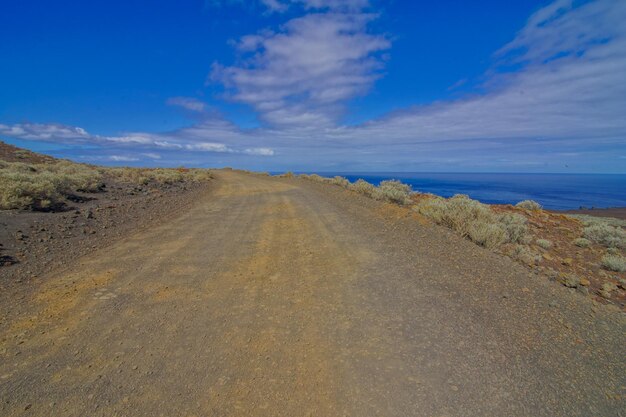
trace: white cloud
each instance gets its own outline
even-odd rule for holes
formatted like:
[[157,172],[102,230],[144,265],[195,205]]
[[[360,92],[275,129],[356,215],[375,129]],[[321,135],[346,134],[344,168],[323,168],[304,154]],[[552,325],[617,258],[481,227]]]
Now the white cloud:
[[0,135],[11,137],[15,137],[28,140],[51,141],[70,141],[79,142],[90,139],[90,135],[83,129],[79,127],[72,127],[63,125],[56,123],[49,124],[33,123],[23,123],[11,125],[0,124]]
[[[0,135],[25,140],[47,141],[78,145],[88,144],[95,145],[105,148],[127,149],[148,151],[153,150],[180,151],[241,154],[264,156],[271,156],[275,153],[269,148],[252,148],[250,138],[228,122],[210,119],[195,127],[162,134],[137,132],[129,133],[119,136],[102,136],[90,134],[82,128],[55,124],[24,124],[8,125],[0,124]],[[115,154],[108,157],[110,161],[131,161],[128,156]],[[155,152],[143,152],[138,155],[152,159],[161,159],[161,155]],[[229,146],[221,142],[207,141],[209,139],[230,139],[237,146]],[[132,157],[134,162],[140,158]]]
[[243,151],[243,153],[250,155],[273,156],[275,151],[269,148],[248,148]]
[[324,9],[348,11],[357,11],[369,6],[369,0],[281,0],[260,0],[270,11],[280,12],[284,12],[292,5],[302,5],[306,9]]
[[198,99],[187,97],[172,97],[165,102],[169,105],[181,107],[187,110],[195,112],[202,112],[206,109],[206,104]]
[[192,144],[188,144],[183,147],[188,150],[193,150],[213,152],[232,152],[234,151],[226,146],[226,145],[218,143],[196,143]]
[[243,37],[238,44],[239,51],[250,56],[243,65],[226,67],[215,63],[210,77],[212,81],[224,83],[230,93],[230,99],[253,106],[263,120],[272,125],[332,125],[340,114],[344,103],[355,96],[365,94],[378,77],[382,62],[374,54],[390,47],[390,43],[384,36],[368,34],[367,25],[375,16],[364,14],[345,14],[325,13],[308,15],[288,21],[280,32],[269,32]]
[[111,161],[120,162],[133,162],[138,161],[141,159],[134,157],[122,155],[112,155],[107,158]]
[[626,1],[600,0],[572,8],[570,2],[560,1],[536,12],[512,42],[499,51],[500,65],[523,62],[525,66],[519,71],[512,73],[497,72],[501,67],[495,68],[486,86],[488,93],[479,96],[410,109],[344,132],[338,132],[339,136],[359,136],[372,140],[386,139],[398,143],[467,139],[506,138],[571,138],[622,137],[626,136],[626,84],[623,79],[626,72],[626,24]]

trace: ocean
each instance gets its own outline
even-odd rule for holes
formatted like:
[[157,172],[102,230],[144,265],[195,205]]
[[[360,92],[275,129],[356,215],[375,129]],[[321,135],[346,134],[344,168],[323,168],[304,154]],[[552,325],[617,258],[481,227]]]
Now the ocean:
[[547,209],[561,210],[576,209],[583,207],[588,208],[626,207],[626,174],[525,174],[489,173],[373,173],[318,173],[323,176],[341,175],[353,182],[360,178],[377,185],[381,180],[397,179],[412,186],[415,191],[426,192],[446,197],[456,194],[465,194],[484,203],[495,204],[514,204],[522,200],[531,199],[538,202]]

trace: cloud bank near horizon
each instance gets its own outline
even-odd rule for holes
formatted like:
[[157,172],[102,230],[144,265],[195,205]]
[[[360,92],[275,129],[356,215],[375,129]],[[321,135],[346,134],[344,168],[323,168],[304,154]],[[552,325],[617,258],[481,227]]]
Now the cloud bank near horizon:
[[262,0],[269,11],[280,14],[290,7],[301,7],[305,15],[288,20],[283,26],[244,36],[233,44],[238,59],[232,66],[214,62],[207,79],[224,87],[223,100],[247,105],[255,111],[262,126],[246,130],[210,111],[204,102],[194,97],[173,97],[166,103],[196,114],[200,121],[189,127],[162,133],[131,132],[109,137],[92,134],[79,127],[40,123],[0,124],[0,136],[81,146],[89,145],[128,161],[151,161],[156,154],[162,162],[172,158],[198,164],[217,161],[254,168],[317,170],[428,170],[447,165],[452,170],[566,170],[567,165],[590,171],[602,171],[608,160],[626,158],[626,25],[626,1],[598,0],[581,4],[570,0],[558,0],[535,12],[511,42],[494,53],[494,63],[478,93],[458,99],[409,108],[355,126],[341,123],[352,99],[367,94],[383,74],[385,55],[393,46],[387,35],[371,32],[370,23],[377,18],[366,1],[336,2],[329,0],[306,0],[296,1]]

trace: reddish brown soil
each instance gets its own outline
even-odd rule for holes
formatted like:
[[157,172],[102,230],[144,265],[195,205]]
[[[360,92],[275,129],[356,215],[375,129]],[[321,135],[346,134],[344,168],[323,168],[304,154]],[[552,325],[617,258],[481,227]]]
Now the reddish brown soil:
[[[581,284],[570,288],[603,303],[612,303],[618,305],[622,310],[626,309],[626,272],[616,272],[603,269],[601,265],[601,260],[608,249],[598,244],[593,244],[587,248],[578,247],[573,243],[575,239],[582,237],[583,233],[583,226],[582,222],[561,212],[553,212],[545,210],[534,211],[521,209],[510,205],[492,205],[493,209],[500,212],[512,212],[521,214],[528,218],[531,241],[528,246],[528,250],[539,259],[529,258],[512,257],[527,267],[540,273],[549,279],[566,284],[570,275],[574,275],[580,279]],[[609,295],[601,293],[601,289],[606,283],[612,283],[618,288]],[[536,244],[537,239],[546,239],[553,243],[549,249],[544,249]],[[506,254],[511,254],[514,250],[514,245],[504,245],[499,251]],[[432,196],[417,194],[412,197],[415,202]],[[605,210],[587,210],[591,212],[615,213],[621,209]],[[587,214],[580,210],[575,210],[574,214]]]
[[32,164],[37,164],[54,162],[57,159],[43,154],[33,152],[25,149],[19,148],[1,141],[0,142],[0,160],[11,162],[22,162]]

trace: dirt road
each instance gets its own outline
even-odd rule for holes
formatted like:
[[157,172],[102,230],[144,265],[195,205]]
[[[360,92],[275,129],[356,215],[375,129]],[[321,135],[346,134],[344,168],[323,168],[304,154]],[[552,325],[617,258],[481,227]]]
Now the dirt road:
[[626,416],[625,319],[616,309],[600,305],[534,275],[508,259],[482,249],[438,227],[422,224],[407,211],[369,200],[338,188],[299,180],[279,179],[224,171],[217,174],[214,191],[174,219],[152,229],[141,231],[80,260],[64,272],[52,274],[30,299],[3,301],[0,346],[0,416],[571,416]]

